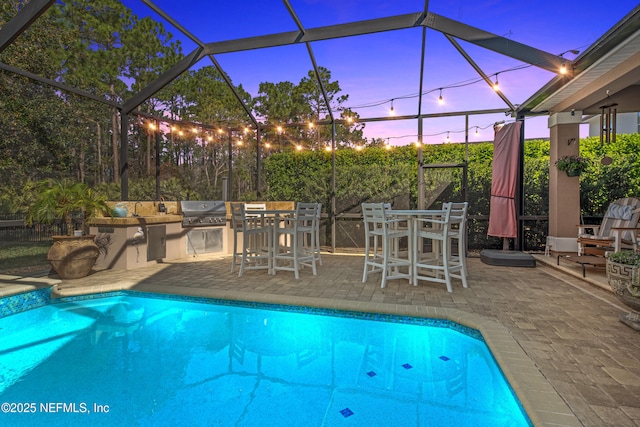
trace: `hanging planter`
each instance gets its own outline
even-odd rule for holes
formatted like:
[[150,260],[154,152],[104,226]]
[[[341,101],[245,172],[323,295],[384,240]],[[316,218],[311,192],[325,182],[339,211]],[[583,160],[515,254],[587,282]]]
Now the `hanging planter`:
[[589,160],[585,158],[578,156],[563,156],[557,160],[555,164],[558,170],[563,171],[570,177],[574,177],[579,176],[586,170],[589,164]]

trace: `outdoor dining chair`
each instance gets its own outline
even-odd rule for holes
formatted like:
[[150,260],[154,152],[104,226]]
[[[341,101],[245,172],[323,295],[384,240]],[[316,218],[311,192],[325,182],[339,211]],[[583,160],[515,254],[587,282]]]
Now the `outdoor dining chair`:
[[[312,274],[317,276],[316,261],[316,257],[313,250],[316,246],[316,236],[315,229],[317,208],[315,204],[310,204],[298,203],[295,212],[294,216],[281,218],[281,226],[275,226],[275,249],[273,267],[274,274],[278,271],[293,271],[296,279],[299,279],[299,272],[304,266],[308,266],[312,268]],[[305,234],[310,236],[311,241],[309,245],[304,245],[304,240]],[[287,242],[286,246],[281,247],[278,243],[281,241]]]
[[246,216],[250,217],[263,216],[259,213],[255,213],[251,211],[262,211],[266,210],[266,203],[244,203],[244,207],[245,213]]
[[415,287],[420,280],[446,284],[447,292],[452,292],[452,278],[461,279],[466,288],[466,279],[461,262],[452,260],[450,246],[452,237],[450,233],[452,208],[451,204],[444,204],[442,212],[414,218],[413,250],[420,252],[419,249],[423,247],[424,239],[430,240],[434,248],[440,248],[440,250],[431,254],[414,254],[413,273],[413,283]]
[[[320,246],[320,224],[322,204],[320,203],[297,203],[306,209],[314,209],[316,214],[315,223],[308,222],[308,223],[301,227],[303,234],[303,245],[311,250],[314,254],[316,261],[319,265],[322,265],[321,251]],[[314,236],[310,236],[313,232]]]
[[[362,212],[365,231],[365,259],[363,275],[363,282],[367,281],[368,273],[382,272],[381,287],[385,288],[387,280],[405,278],[410,280],[411,276],[410,266],[411,266],[410,255],[407,251],[406,258],[402,256],[398,249],[400,245],[400,239],[405,238],[410,239],[409,229],[397,225],[405,223],[405,219],[389,217],[387,213],[387,209],[383,203],[362,203]],[[408,268],[406,273],[400,271],[399,268]],[[373,240],[373,247],[370,245]]]
[[451,207],[449,235],[450,242],[448,250],[453,251],[453,241],[455,241],[457,249],[457,254],[451,253],[450,258],[452,263],[460,263],[462,266],[462,277],[463,287],[467,287],[466,277],[467,273],[466,261],[467,245],[466,239],[468,202],[447,202],[443,204]]
[[[257,215],[249,216],[245,210],[243,203],[231,203],[231,207],[233,231],[233,254],[231,271],[234,271],[239,257],[240,263],[239,278],[243,275],[245,270],[256,269],[267,269],[269,273],[273,272],[272,268],[273,242],[272,244],[273,231],[273,225],[265,222],[262,217]],[[242,246],[241,251],[238,245],[238,234],[242,234]]]

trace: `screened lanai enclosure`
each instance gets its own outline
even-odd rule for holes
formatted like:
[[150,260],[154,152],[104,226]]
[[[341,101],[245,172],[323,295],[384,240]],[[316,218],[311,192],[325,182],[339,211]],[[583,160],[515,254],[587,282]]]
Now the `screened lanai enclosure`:
[[[471,201],[469,248],[500,247],[501,239],[487,237],[494,128],[516,121],[523,122],[520,144],[522,153],[515,199],[519,233],[513,244],[518,249],[540,250],[548,233],[549,137],[546,121],[551,108],[537,108],[606,54],[553,22],[574,12],[572,5],[531,5],[514,10],[512,2],[490,2],[495,9],[487,15],[483,2],[473,5],[444,1],[356,1],[346,5],[339,2],[267,1],[207,2],[84,0],[79,1],[15,0],[1,3],[0,64],[2,82],[2,139],[9,157],[0,170],[7,187],[16,191],[28,182],[52,176],[68,176],[87,182],[113,200],[286,200],[323,203],[322,245],[332,248],[361,248],[363,240],[359,211],[361,202],[388,201],[401,208],[428,208],[446,201]],[[617,43],[640,28],[637,2],[622,1],[581,16],[585,27],[604,35],[598,42]],[[544,33],[525,24],[535,20],[549,23]],[[15,196],[7,206],[22,207]],[[531,157],[525,168],[526,151]]]

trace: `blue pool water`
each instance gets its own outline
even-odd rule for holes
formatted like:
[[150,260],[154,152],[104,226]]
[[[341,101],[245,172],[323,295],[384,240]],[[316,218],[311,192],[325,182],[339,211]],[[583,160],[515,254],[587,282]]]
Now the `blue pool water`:
[[0,425],[243,426],[522,426],[531,425],[478,332],[447,321],[386,316],[245,303],[241,305],[203,299],[179,297],[147,297],[137,293],[116,293],[62,300],[0,319]]

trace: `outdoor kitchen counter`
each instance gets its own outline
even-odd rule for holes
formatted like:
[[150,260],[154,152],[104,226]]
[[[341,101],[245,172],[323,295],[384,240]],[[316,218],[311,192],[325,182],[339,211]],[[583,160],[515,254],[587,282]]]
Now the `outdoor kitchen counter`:
[[182,215],[172,214],[162,215],[158,214],[156,215],[132,217],[134,216],[122,217],[95,217],[89,220],[89,226],[143,226],[153,224],[171,223],[178,222],[182,222]]
[[95,269],[113,269],[128,270],[164,261],[182,258],[186,257],[185,231],[182,226],[183,215],[178,214],[172,202],[166,202],[167,214],[157,212],[157,203],[147,202],[128,202],[128,213],[126,217],[95,217],[89,220],[90,234],[95,235],[98,246],[103,246],[107,250],[102,250],[96,264]]

